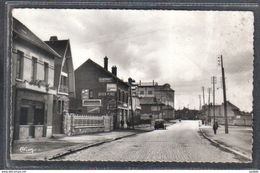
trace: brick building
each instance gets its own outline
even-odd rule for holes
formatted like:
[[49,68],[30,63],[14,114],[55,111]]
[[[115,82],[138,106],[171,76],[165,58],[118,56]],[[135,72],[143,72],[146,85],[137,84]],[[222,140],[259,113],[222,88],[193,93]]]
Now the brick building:
[[124,126],[125,128],[128,116],[129,108],[128,102],[129,90],[129,85],[122,80],[117,77],[117,67],[113,66],[111,71],[113,72],[108,71],[108,59],[106,56],[104,59],[104,67],[101,66],[90,59],[89,59],[78,68],[75,71],[75,78],[76,98],[72,106],[75,112],[85,115],[95,115],[93,116],[109,115],[113,120],[113,128],[117,128],[121,127],[121,121],[124,122]]
[[31,31],[17,19],[13,18],[12,43],[12,97],[13,103],[12,101],[13,112],[11,122],[11,131],[15,140],[22,139],[46,137],[50,137],[52,135],[53,101],[53,97],[57,94],[54,85],[54,58],[59,58],[61,56],[40,39]]
[[49,41],[45,41],[46,45],[47,44],[61,56],[62,57],[55,57],[55,64],[54,81],[54,85],[57,91],[57,95],[54,97],[53,104],[54,107],[53,112],[54,112],[53,117],[53,133],[55,134],[59,134],[64,133],[63,130],[63,116],[64,112],[69,112],[69,105],[70,99],[75,97],[75,80],[73,64],[72,57],[70,42],[69,40],[58,40],[57,36],[52,36]]
[[154,82],[141,82],[141,80],[138,86],[138,94],[140,98],[140,103],[142,108],[141,112],[143,120],[149,118],[146,116],[151,116],[151,114],[153,118],[161,118],[167,120],[169,120],[174,119],[175,115],[174,106],[174,90],[172,89],[171,88],[169,84],[159,85],[153,81]]

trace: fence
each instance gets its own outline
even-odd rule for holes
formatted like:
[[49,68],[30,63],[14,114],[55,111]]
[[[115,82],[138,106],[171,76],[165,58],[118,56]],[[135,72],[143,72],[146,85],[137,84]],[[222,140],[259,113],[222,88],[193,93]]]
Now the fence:
[[94,116],[82,115],[71,113],[65,113],[64,115],[64,119],[63,123],[64,133],[69,136],[84,134],[99,132],[110,131],[112,130],[113,121],[112,117],[108,116]]

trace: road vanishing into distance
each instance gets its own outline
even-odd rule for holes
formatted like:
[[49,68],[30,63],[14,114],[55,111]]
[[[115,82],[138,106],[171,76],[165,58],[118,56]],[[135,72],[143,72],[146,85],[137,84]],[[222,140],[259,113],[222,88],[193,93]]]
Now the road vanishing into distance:
[[175,162],[241,162],[240,158],[233,154],[223,150],[211,144],[208,140],[203,137],[199,131],[199,125],[198,121],[184,121],[184,120],[180,123],[172,124],[165,129],[167,130],[156,130],[148,132],[138,134],[134,136],[125,138],[111,142],[105,143],[101,145],[93,147],[88,148],[62,157],[56,160],[86,161],[152,161]]

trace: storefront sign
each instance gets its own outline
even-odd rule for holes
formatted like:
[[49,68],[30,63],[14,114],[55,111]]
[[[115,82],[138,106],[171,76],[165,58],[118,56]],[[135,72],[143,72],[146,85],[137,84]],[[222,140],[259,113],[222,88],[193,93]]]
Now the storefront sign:
[[82,106],[102,106],[101,103],[101,99],[83,99],[82,102]]
[[108,84],[107,85],[107,92],[116,92],[117,90],[117,85],[115,84],[110,83]]
[[98,97],[102,97],[111,96],[115,96],[115,92],[99,92],[98,95]]
[[105,97],[106,96],[106,92],[99,92],[98,95],[98,97]]
[[96,106],[98,107],[92,106],[88,106],[87,108],[87,112],[90,113],[100,113],[100,107]]
[[115,96],[115,92],[107,92],[106,95],[109,96]]
[[100,76],[99,81],[100,82],[104,83],[111,82],[112,82],[112,78],[101,78]]

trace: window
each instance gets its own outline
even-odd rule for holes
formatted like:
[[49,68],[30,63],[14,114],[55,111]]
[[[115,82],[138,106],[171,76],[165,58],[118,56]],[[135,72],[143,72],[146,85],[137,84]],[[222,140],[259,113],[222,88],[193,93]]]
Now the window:
[[126,97],[125,102],[128,103],[128,93],[126,93]]
[[20,114],[20,125],[27,125],[28,123],[28,107],[21,107]]
[[37,125],[43,125],[44,123],[44,109],[43,108],[39,108],[35,107],[34,112],[34,124]]
[[144,95],[144,91],[140,91],[140,95]]
[[153,91],[149,90],[148,93],[148,95],[153,95]]
[[61,101],[61,113],[65,112],[64,111],[64,101]]
[[125,97],[125,94],[123,90],[121,94],[122,96],[122,97],[121,101],[124,102],[125,100],[124,101]]
[[65,76],[61,76],[61,85],[63,86],[67,86],[67,77]]
[[33,57],[32,58],[32,80],[34,81],[38,78],[36,77],[37,75],[37,58]]
[[59,100],[58,103],[58,110],[57,110],[59,114],[63,113],[64,111],[64,105],[65,101]]
[[44,65],[44,80],[46,83],[47,84],[48,84],[48,80],[49,68],[49,64],[45,62]]
[[117,95],[119,102],[121,99],[121,93],[119,89],[118,92],[118,97]]
[[17,57],[16,72],[16,78],[18,79],[22,79],[23,78],[22,74],[23,72],[22,68],[23,70],[23,61],[24,53],[18,50]]
[[93,90],[89,90],[89,98],[93,99],[91,98],[95,97],[93,95]]
[[58,111],[57,109],[58,113],[61,113],[61,101],[59,99],[58,104]]

